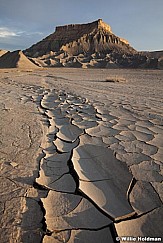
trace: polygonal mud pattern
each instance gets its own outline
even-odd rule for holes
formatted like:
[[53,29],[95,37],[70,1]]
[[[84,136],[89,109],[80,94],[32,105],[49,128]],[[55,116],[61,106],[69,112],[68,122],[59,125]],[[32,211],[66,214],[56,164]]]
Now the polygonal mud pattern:
[[[118,234],[129,235],[137,234],[145,236],[151,232],[155,234],[160,231],[160,226],[153,228],[151,221],[160,221],[162,192],[161,187],[162,175],[162,128],[156,118],[147,121],[147,117],[139,116],[144,112],[134,101],[129,105],[125,95],[115,98],[111,92],[103,98],[103,103],[97,101],[95,105],[89,103],[86,99],[61,91],[42,89],[36,91],[35,87],[30,86],[25,96],[19,98],[24,105],[30,102],[35,102],[42,117],[43,137],[41,147],[43,154],[40,163],[39,177],[36,181],[35,190],[27,190],[25,195],[29,197],[24,204],[24,216],[21,227],[24,241],[30,240],[40,242],[43,236],[43,242],[104,242],[113,242],[116,235],[110,228],[115,220]],[[7,202],[16,202],[19,207],[19,200],[12,198],[16,195],[22,196],[21,188],[7,178],[2,178],[3,189],[1,195],[1,201],[6,197],[10,201],[0,203],[0,215],[4,224],[5,216],[1,214],[7,209],[11,208]],[[11,160],[8,165],[15,174],[19,165]],[[86,90],[82,94],[91,95],[91,91]],[[143,104],[144,109],[148,109],[147,104]],[[114,88],[109,85],[108,90]],[[41,196],[42,203],[38,200]],[[27,213],[28,206],[31,210]],[[6,194],[3,192],[6,187]],[[45,228],[44,234],[42,228]]]

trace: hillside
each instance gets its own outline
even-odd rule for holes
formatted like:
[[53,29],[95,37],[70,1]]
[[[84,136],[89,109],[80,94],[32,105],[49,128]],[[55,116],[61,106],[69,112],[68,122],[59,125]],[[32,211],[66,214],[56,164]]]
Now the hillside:
[[147,55],[148,57],[155,58],[163,58],[163,50],[159,51],[154,51],[142,52],[143,55]]
[[0,57],[7,53],[9,51],[3,50],[1,50],[0,48]]
[[24,55],[22,51],[18,50],[13,52],[8,52],[1,56],[0,59],[0,68],[37,68],[37,66],[33,63]]

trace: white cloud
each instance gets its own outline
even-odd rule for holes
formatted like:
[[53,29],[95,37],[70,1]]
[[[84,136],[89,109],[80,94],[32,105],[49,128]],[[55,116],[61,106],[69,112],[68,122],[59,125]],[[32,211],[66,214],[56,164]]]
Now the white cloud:
[[20,36],[20,33],[15,31],[13,31],[6,27],[0,27],[0,38],[12,37],[16,36]]
[[27,36],[36,35],[43,35],[43,33],[41,32],[24,32]]
[[8,38],[13,37],[28,36],[26,37],[34,35],[40,35],[40,36],[44,34],[41,32],[37,32],[36,30],[36,32],[20,31],[11,30],[10,28],[6,27],[0,27],[0,38]]

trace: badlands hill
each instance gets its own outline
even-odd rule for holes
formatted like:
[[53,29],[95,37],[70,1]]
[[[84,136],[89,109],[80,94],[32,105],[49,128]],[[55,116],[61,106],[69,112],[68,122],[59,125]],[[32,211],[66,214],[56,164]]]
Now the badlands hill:
[[145,55],[150,58],[153,58],[158,59],[158,67],[159,69],[163,69],[163,50],[159,51],[155,51],[147,52],[142,52],[144,56]]
[[163,58],[163,50],[159,51],[154,51],[142,52],[142,54],[149,56],[147,57],[159,58]]
[[24,55],[22,51],[18,50],[17,51],[9,52],[3,52],[2,56],[0,51],[0,68],[37,68],[37,66],[33,63]]
[[110,26],[102,21],[102,19],[98,19],[98,20],[91,23],[85,24],[74,24],[63,26],[56,27],[56,31],[41,41],[35,44],[29,48],[24,51],[25,55],[33,59],[36,64],[40,66],[50,66],[81,67],[88,68],[86,67],[113,68],[119,67],[134,68],[157,68],[158,63],[158,59],[149,57],[147,55],[137,52],[128,42],[128,41],[115,35],[112,31]]

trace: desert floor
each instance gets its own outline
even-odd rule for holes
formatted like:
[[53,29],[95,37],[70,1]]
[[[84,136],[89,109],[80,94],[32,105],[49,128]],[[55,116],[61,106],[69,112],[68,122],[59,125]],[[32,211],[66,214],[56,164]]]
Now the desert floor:
[[[61,242],[98,243],[109,243],[116,242],[116,236],[147,237],[152,237],[154,243],[156,238],[162,237],[163,197],[163,186],[162,181],[163,163],[163,71],[155,70],[123,70],[55,68],[31,70],[0,69],[0,86],[1,90],[0,105],[0,170],[0,243],[7,243],[23,242],[28,243],[57,243]],[[129,242],[138,242],[138,237],[137,239]]]

